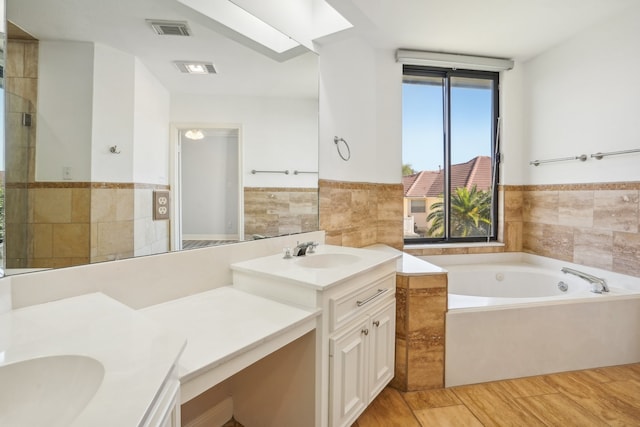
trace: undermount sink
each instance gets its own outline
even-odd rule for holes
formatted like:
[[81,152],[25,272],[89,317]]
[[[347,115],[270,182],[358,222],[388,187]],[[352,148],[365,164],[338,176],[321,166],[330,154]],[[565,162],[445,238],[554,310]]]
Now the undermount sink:
[[339,267],[355,263],[361,259],[359,256],[341,253],[327,253],[325,254],[313,254],[297,259],[296,263],[300,266],[308,268],[316,268],[321,269]]
[[76,355],[58,355],[25,360],[0,367],[0,426],[68,426],[92,399],[103,381],[105,370],[101,363],[89,357]]

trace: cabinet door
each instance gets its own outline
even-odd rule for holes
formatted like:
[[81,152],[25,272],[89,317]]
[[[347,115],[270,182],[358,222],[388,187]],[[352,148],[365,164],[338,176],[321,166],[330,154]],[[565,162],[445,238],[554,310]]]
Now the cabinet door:
[[370,339],[369,364],[369,377],[368,381],[369,389],[368,402],[372,401],[394,376],[395,352],[395,323],[396,317],[395,300],[371,315],[371,322],[369,338]]
[[333,427],[350,426],[368,404],[366,365],[367,361],[368,336],[370,332],[368,319],[364,319],[352,328],[330,339],[330,394],[329,398],[330,406],[330,425]]

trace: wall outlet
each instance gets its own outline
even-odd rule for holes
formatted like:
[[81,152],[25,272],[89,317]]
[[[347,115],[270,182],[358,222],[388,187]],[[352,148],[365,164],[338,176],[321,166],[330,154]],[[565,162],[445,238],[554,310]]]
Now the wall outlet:
[[154,190],[153,195],[153,220],[166,220],[170,219],[170,192],[167,190]]
[[63,180],[69,180],[73,179],[72,174],[72,168],[69,166],[64,166],[62,171],[63,175]]

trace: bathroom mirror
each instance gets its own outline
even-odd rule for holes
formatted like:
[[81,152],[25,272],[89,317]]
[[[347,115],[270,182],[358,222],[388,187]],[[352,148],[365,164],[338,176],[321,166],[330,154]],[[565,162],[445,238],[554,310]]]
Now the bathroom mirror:
[[[182,249],[184,239],[191,247],[318,230],[317,171],[318,89],[317,56],[299,46],[277,53],[174,0],[133,0],[125,3],[96,0],[61,2],[50,0],[6,0],[6,20],[10,22],[6,72],[5,155],[5,265],[7,273],[26,268],[53,268],[132,257]],[[225,178],[216,193],[204,186],[188,196],[194,203],[186,208],[175,195],[184,171],[217,171],[235,162],[238,167],[231,180],[218,172],[199,178],[201,182]],[[215,207],[223,208],[230,203],[237,205],[236,221],[216,221],[222,229],[192,227],[176,235],[176,217],[216,217]],[[199,159],[195,145],[230,143],[237,152],[229,157],[213,149],[201,151],[212,160],[189,164],[186,157]],[[159,201],[168,190],[171,221],[158,217]],[[228,201],[209,196],[234,191]],[[204,131],[201,139],[189,139],[190,132]],[[225,187],[230,181],[237,181],[237,190]]]

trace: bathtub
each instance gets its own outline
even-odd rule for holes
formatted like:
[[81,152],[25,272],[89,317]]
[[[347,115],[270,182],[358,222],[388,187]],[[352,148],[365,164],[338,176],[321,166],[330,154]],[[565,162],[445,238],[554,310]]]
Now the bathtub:
[[[448,311],[446,317],[445,386],[452,386],[590,368],[640,362],[640,278],[632,277],[524,253],[496,254],[437,256],[420,257],[448,270]],[[560,271],[561,267],[569,267],[606,279],[611,292],[599,294],[591,292],[591,286],[587,281]]]

